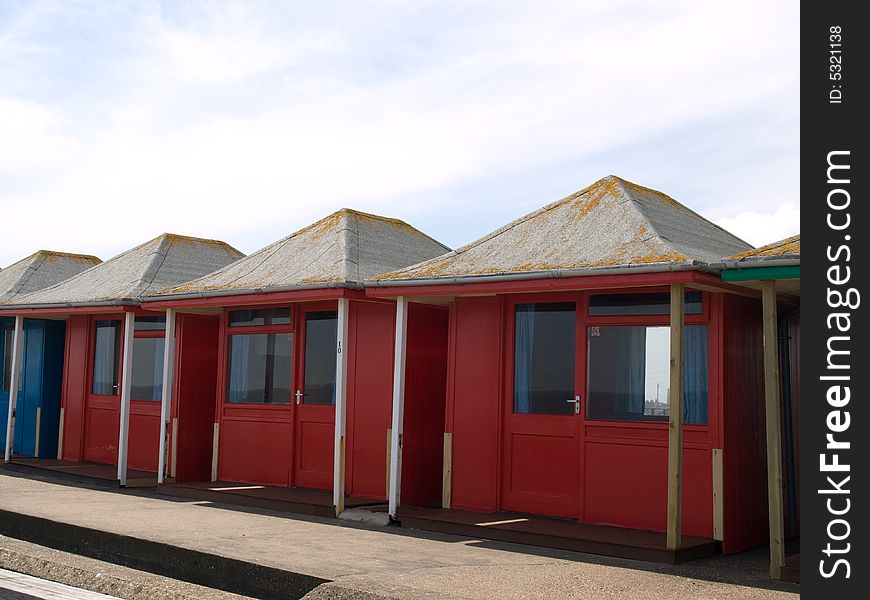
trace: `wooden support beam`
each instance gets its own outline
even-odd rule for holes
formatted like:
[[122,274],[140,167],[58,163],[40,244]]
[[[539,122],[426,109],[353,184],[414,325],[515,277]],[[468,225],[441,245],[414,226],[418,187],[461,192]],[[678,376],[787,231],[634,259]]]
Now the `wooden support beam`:
[[336,517],[344,511],[345,499],[345,446],[347,402],[347,344],[348,338],[349,304],[348,298],[338,298],[338,311],[336,357],[336,396],[335,413],[333,499]]
[[60,409],[59,423],[58,436],[57,459],[62,461],[63,455],[64,429],[65,419],[65,410],[63,406]]
[[117,476],[119,482],[122,487],[126,486],[127,480],[127,468],[129,433],[129,425],[132,378],[133,345],[135,321],[135,312],[125,312],[125,319],[122,356],[121,393],[119,417],[119,430]]
[[171,444],[170,449],[170,477],[174,479],[176,477],[177,457],[178,435],[178,418],[173,418],[172,421]]
[[723,472],[723,458],[722,449],[716,448],[712,448],[712,477],[713,499],[713,539],[719,541],[723,540],[724,519]]
[[761,283],[762,287],[765,404],[767,459],[769,528],[770,542],[770,576],[778,580],[785,562],[784,545],[783,492],[781,442],[781,430],[778,347],[776,284],[772,279]]
[[13,338],[12,359],[7,418],[6,429],[4,459],[7,463],[11,460],[14,446],[14,438],[17,397],[20,384],[23,342],[23,316],[15,316],[15,322]]
[[670,289],[670,380],[668,442],[668,467],[667,482],[668,496],[667,525],[667,549],[677,550],[681,544],[681,503],[682,481],[682,438],[684,371],[683,349],[684,317],[684,284],[671,284]]
[[37,405],[36,410],[35,432],[34,453],[34,458],[39,458],[40,439],[41,421],[41,407]]
[[393,384],[392,423],[390,478],[390,485],[388,498],[390,518],[395,518],[400,501],[402,457],[402,441],[404,406],[404,400],[408,301],[406,297],[398,296],[396,306],[396,318]]
[[391,448],[392,432],[392,428],[388,428],[386,432],[387,439],[386,440],[386,460],[385,495],[389,496],[390,484],[391,458]]
[[158,484],[163,484],[167,473],[167,467],[168,426],[170,418],[172,397],[174,383],[176,312],[175,308],[166,309],[166,316],[164,346],[162,390],[158,467]]
[[218,465],[219,443],[219,437],[220,425],[217,421],[216,423],[214,423],[213,439],[212,458],[211,479],[212,483],[218,480]]
[[443,468],[442,491],[442,508],[448,509],[451,508],[452,498],[452,432],[445,432],[443,442]]

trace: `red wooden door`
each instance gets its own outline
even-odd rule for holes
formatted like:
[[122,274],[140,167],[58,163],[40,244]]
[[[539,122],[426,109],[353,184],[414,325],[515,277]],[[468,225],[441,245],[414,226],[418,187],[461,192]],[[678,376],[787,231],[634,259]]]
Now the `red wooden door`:
[[297,367],[297,384],[294,396],[294,419],[295,423],[294,450],[294,474],[293,481],[295,486],[324,489],[332,489],[333,482],[335,415],[335,384],[337,325],[337,312],[332,304],[325,306],[313,304],[302,308],[299,331],[300,340]]
[[88,371],[83,434],[83,460],[117,465],[118,451],[120,402],[120,369],[122,349],[123,321],[119,316],[91,317],[90,324],[87,367]]
[[577,396],[582,388],[579,384],[577,308],[576,294],[550,297],[544,303],[538,298],[519,298],[508,303],[506,386],[507,396],[505,404],[502,486],[502,508],[506,510],[571,518],[578,518],[580,514],[580,489],[581,447],[579,438],[582,422]]

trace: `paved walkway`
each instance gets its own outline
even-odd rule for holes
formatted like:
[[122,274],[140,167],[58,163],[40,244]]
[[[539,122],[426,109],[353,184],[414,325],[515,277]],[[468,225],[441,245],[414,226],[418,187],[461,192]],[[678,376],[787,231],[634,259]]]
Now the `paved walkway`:
[[443,535],[414,532],[393,527],[366,527],[342,522],[239,509],[210,503],[158,498],[152,492],[99,490],[63,485],[43,480],[0,473],[0,509],[165,543],[327,579],[333,581],[308,595],[312,598],[353,597],[340,595],[336,589],[365,591],[378,597],[399,598],[687,598],[795,598],[799,586],[767,580],[765,551],[670,566],[599,557]]
[[26,575],[6,570],[0,569],[0,600],[21,600],[25,599],[62,600],[113,600],[113,597]]

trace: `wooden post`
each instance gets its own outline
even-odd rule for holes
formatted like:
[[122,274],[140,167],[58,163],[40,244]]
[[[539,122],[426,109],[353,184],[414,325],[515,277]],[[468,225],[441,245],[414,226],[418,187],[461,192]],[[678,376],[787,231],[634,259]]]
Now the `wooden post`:
[[14,446],[15,414],[18,392],[20,385],[20,374],[22,358],[23,340],[23,316],[16,316],[13,338],[11,374],[9,393],[6,436],[5,441],[4,459],[7,463],[11,460]]
[[782,478],[780,403],[776,288],[774,280],[762,281],[764,371],[768,490],[769,531],[770,539],[770,576],[778,580],[785,562]]
[[127,467],[129,432],[130,400],[132,381],[133,344],[135,321],[135,313],[126,311],[123,344],[123,354],[121,382],[120,416],[117,475],[119,483],[122,487],[126,486],[127,480]]
[[386,432],[386,461],[385,494],[389,496],[390,484],[391,456],[391,451],[392,429],[388,428]]
[[452,432],[445,432],[443,438],[443,464],[442,487],[442,508],[448,509],[451,508],[452,498]]
[[214,482],[218,480],[218,464],[220,425],[218,422],[214,422],[213,439],[212,457],[211,474],[211,481]]
[[65,411],[64,407],[60,407],[60,411],[59,421],[58,440],[57,459],[62,461],[63,455],[64,429],[65,417]]
[[684,284],[671,284],[670,289],[670,383],[669,406],[668,447],[668,479],[667,550],[677,550],[681,544],[681,502],[682,480],[682,437],[684,373],[683,348],[684,310]]
[[37,405],[36,411],[35,434],[34,458],[39,458],[40,437],[41,421],[41,407]]
[[172,396],[174,381],[174,369],[176,314],[176,309],[166,309],[166,315],[164,347],[160,431],[158,465],[158,484],[164,484],[167,469],[167,457],[168,425],[170,418]]
[[178,418],[172,418],[172,425],[171,439],[170,452],[170,477],[174,480],[176,476],[177,458],[178,436]]
[[723,458],[722,449],[716,448],[712,448],[712,480],[713,502],[713,539],[719,541],[723,541],[724,517]]
[[338,304],[337,342],[336,351],[336,394],[335,417],[334,452],[333,500],[336,517],[344,511],[345,495],[345,458],[347,367],[347,353],[349,302],[348,298],[339,298]]
[[396,310],[395,348],[394,359],[391,450],[389,501],[389,514],[391,518],[395,518],[400,501],[401,477],[403,416],[404,412],[404,399],[408,301],[406,297],[398,296]]

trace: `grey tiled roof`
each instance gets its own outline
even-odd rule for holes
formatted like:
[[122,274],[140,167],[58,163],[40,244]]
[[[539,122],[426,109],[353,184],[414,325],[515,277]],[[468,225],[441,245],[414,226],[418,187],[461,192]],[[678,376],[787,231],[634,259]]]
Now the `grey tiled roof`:
[[37,291],[65,280],[100,263],[100,259],[94,256],[76,254],[44,250],[40,250],[0,271],[0,304],[12,301],[21,296]]
[[146,294],[194,279],[221,267],[243,256],[241,252],[223,242],[170,234],[164,234],[78,274],[60,283],[30,294],[17,297],[9,306],[80,306],[110,304],[134,304],[140,301]]
[[230,291],[247,292],[273,291],[281,289],[312,288],[334,286],[357,287],[363,281],[379,273],[409,265],[444,253],[448,248],[402,221],[346,209],[342,209],[244,258],[205,276],[174,288],[164,290],[159,296],[207,295]]
[[721,261],[721,257],[751,249],[750,245],[662,193],[627,181],[615,176],[609,176],[580,191],[518,219],[472,243],[442,256],[375,277],[378,282],[409,280],[433,281],[458,278],[521,274],[546,277],[555,271],[595,272],[600,270],[677,265],[690,266],[702,263]]

